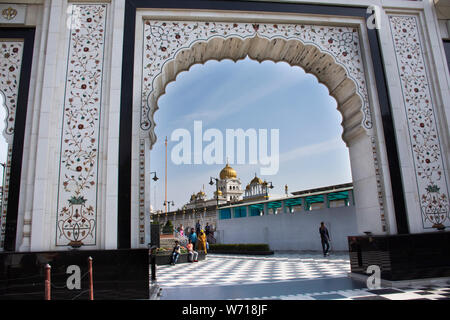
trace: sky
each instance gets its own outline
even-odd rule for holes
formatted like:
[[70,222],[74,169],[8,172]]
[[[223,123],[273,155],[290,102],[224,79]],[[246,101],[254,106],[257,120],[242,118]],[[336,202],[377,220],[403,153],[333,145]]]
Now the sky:
[[[151,206],[156,209],[163,209],[164,197],[165,154],[164,139],[168,136],[168,200],[175,202],[171,209],[180,208],[189,201],[191,195],[204,189],[209,199],[213,197],[215,186],[209,186],[210,177],[218,177],[227,160],[225,148],[221,164],[191,164],[195,161],[192,155],[190,164],[176,164],[171,155],[175,147],[180,146],[180,140],[171,141],[171,134],[178,129],[184,129],[190,132],[192,151],[194,147],[194,121],[201,121],[204,134],[207,129],[218,129],[224,136],[223,146],[226,146],[226,129],[257,129],[266,129],[268,133],[268,154],[271,155],[270,131],[276,129],[279,133],[279,168],[275,175],[262,175],[260,169],[268,165],[262,165],[258,156],[258,164],[249,164],[247,151],[245,164],[236,164],[237,159],[228,159],[230,166],[235,169],[244,189],[255,175],[274,184],[270,194],[283,195],[286,183],[290,192],[343,183],[352,182],[348,150],[341,138],[343,130],[341,125],[342,117],[338,111],[335,99],[330,96],[327,88],[318,82],[315,76],[306,73],[299,67],[292,67],[283,62],[274,63],[270,61],[258,62],[247,58],[236,62],[227,59],[220,62],[213,60],[193,66],[187,71],[180,73],[174,82],[167,85],[166,92],[158,101],[159,109],[155,114],[157,140],[151,152],[151,171],[156,171],[159,178],[157,182],[151,181]],[[203,151],[211,142],[203,140]]]

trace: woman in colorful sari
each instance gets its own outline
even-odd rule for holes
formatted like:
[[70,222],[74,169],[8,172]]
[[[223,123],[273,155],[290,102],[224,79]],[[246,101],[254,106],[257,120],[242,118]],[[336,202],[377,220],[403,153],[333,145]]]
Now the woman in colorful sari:
[[206,255],[207,252],[206,243],[206,236],[204,231],[202,230],[201,230],[197,240],[197,250],[200,251],[204,251]]

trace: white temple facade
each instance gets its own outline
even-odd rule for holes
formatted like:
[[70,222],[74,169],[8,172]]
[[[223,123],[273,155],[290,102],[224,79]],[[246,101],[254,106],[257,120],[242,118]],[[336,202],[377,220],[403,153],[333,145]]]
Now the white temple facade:
[[232,168],[227,163],[220,173],[220,179],[218,182],[218,190],[221,194],[224,199],[228,202],[236,202],[242,199],[243,189],[242,191],[241,182],[237,175],[236,171]]

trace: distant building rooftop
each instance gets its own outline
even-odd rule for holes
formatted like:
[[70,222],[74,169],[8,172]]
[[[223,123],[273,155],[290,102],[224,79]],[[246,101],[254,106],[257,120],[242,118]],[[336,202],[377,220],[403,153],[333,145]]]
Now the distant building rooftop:
[[293,192],[292,191],[292,195],[305,195],[307,194],[324,192],[339,190],[344,189],[349,189],[353,188],[353,183],[345,183],[347,184],[342,184],[329,186],[311,189]]

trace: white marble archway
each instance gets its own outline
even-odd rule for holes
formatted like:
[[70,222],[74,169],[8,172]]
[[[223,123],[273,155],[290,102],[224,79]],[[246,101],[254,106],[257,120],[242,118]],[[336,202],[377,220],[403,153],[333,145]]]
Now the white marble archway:
[[[327,87],[331,96],[336,99],[342,118],[343,133],[342,137],[349,149],[355,192],[358,232],[370,231],[376,234],[388,233],[388,222],[385,215],[384,200],[384,189],[372,114],[360,40],[359,29],[353,26],[322,26],[318,25],[201,21],[172,21],[144,19],[141,37],[142,55],[138,60],[142,62],[140,87],[139,156],[139,179],[137,188],[139,196],[139,230],[143,230],[149,200],[145,197],[148,178],[146,167],[149,166],[149,152],[156,140],[154,115],[158,108],[158,100],[169,83],[176,80],[177,75],[196,64],[202,64],[209,60],[218,60],[229,59],[236,61],[249,57],[260,62],[267,60],[278,62],[282,61],[294,66],[298,66],[317,77],[318,81]],[[145,232],[140,232],[140,244],[144,244]]]
[[175,80],[178,73],[188,70],[192,65],[212,60],[230,59],[236,61],[248,57],[261,62],[265,60],[286,62],[293,66],[300,66],[308,73],[314,74],[320,83],[325,84],[338,103],[339,109],[342,114],[344,131],[343,138],[346,143],[353,137],[373,126],[360,47],[358,30],[353,27],[340,27],[288,24],[267,24],[204,22],[167,22],[146,20],[144,24],[144,42],[141,115],[140,126],[142,130],[149,130],[151,145],[156,142],[154,114],[158,108],[158,99],[165,91],[167,84]]

